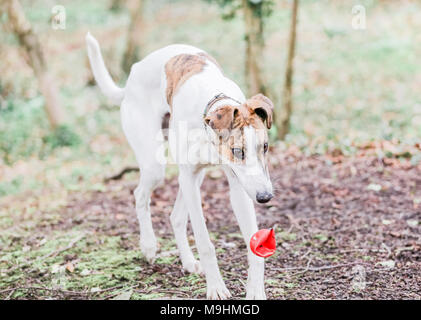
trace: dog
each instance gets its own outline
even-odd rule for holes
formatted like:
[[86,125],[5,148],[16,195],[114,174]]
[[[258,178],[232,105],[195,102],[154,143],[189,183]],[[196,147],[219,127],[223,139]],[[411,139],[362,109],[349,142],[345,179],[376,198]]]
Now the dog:
[[[86,36],[87,51],[94,77],[103,94],[113,102],[120,105],[122,127],[129,144],[133,150],[141,173],[140,181],[134,192],[137,216],[140,227],[140,247],[143,254],[150,263],[154,261],[157,250],[157,241],[153,230],[149,205],[151,193],[164,179],[166,162],[165,150],[162,146],[162,123],[164,115],[170,112],[168,141],[171,154],[176,153],[175,161],[179,170],[179,189],[170,218],[183,267],[187,272],[204,274],[206,278],[208,299],[228,299],[231,295],[224,282],[218,266],[214,246],[210,240],[202,210],[200,189],[207,167],[216,164],[221,167],[229,183],[231,204],[246,244],[249,267],[246,289],[246,299],[266,299],[264,284],[264,260],[251,252],[249,242],[253,234],[258,231],[254,202],[266,203],[274,196],[267,165],[268,137],[267,131],[272,125],[273,103],[265,96],[259,93],[247,100],[237,84],[226,77],[216,60],[204,51],[189,45],[175,44],[156,50],[132,66],[125,88],[120,88],[114,83],[105,66],[97,40],[89,32]],[[190,218],[200,261],[195,259],[187,239],[187,223]],[[197,130],[201,132],[194,145],[189,138],[183,139],[181,127],[190,132]]]

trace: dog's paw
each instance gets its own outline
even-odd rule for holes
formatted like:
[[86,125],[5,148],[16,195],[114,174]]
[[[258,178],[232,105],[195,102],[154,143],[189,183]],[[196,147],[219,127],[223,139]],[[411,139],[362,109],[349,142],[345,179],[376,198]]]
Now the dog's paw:
[[224,283],[221,281],[221,282],[214,284],[208,284],[207,293],[207,299],[214,300],[223,300],[227,299],[231,297],[231,295],[229,291],[226,287]]
[[151,264],[154,262],[156,257],[157,247],[156,243],[145,243],[141,241],[140,242],[140,246],[142,254],[144,255],[147,261]]
[[199,260],[194,259],[192,260],[187,262],[183,264],[183,269],[188,272],[191,273],[198,274],[202,275],[204,273],[201,264]]
[[246,296],[246,300],[266,300],[266,296],[264,287],[263,285],[261,286],[248,286]]

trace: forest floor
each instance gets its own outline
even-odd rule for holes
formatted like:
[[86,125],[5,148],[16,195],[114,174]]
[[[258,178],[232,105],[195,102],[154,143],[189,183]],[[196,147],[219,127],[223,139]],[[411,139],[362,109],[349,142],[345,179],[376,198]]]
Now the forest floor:
[[[259,228],[276,228],[277,252],[266,260],[266,292],[269,299],[421,299],[421,165],[413,166],[409,162],[368,156],[350,158],[325,156],[304,157],[286,153],[280,153],[271,160],[271,174],[276,192],[275,198],[267,204],[256,205]],[[132,193],[136,185],[135,179],[113,181],[89,193],[77,191],[69,193],[66,201],[46,210],[32,209],[12,216],[13,221],[0,229],[3,254],[0,260],[0,299],[201,299],[206,297],[205,277],[184,273],[177,253],[169,218],[178,188],[177,178],[167,179],[164,185],[155,190],[151,203],[153,222],[160,247],[156,262],[150,266],[140,252],[138,244],[139,237]],[[203,205],[208,228],[217,253],[219,265],[227,286],[236,300],[244,297],[247,274],[246,248],[228,201],[228,184],[217,169],[209,174],[202,187]],[[191,244],[196,252],[191,230],[189,226]],[[7,209],[8,204],[2,203],[1,209]]]
[[[301,2],[294,75],[294,112],[291,119],[291,131],[278,152],[271,152],[271,175],[276,191],[275,199],[264,205],[256,205],[259,228],[275,228],[277,240],[277,252],[266,260],[266,292],[269,299],[421,299],[421,115],[420,110],[421,56],[421,1],[358,1],[368,9],[367,30],[352,29],[352,3],[327,0]],[[176,169],[169,167],[166,182],[155,191],[151,203],[153,221],[160,248],[155,264],[149,266],[140,251],[138,227],[132,194],[138,180],[138,173],[128,173],[120,180],[104,183],[103,179],[136,162],[121,129],[119,109],[112,107],[92,81],[92,73],[88,65],[84,38],[88,30],[99,40],[107,67],[115,80],[123,86],[127,76],[122,72],[121,63],[125,48],[130,14],[126,9],[110,11],[110,1],[65,1],[67,21],[65,31],[51,28],[51,2],[39,0],[22,0],[28,19],[40,36],[51,73],[57,82],[70,129],[58,135],[51,132],[36,79],[21,54],[18,42],[7,30],[0,30],[0,57],[6,67],[1,73],[0,122],[0,299],[165,299],[206,298],[205,277],[183,273],[169,220],[177,190]],[[241,13],[228,20],[222,20],[220,8],[205,1],[147,1],[142,56],[172,43],[188,43],[203,49],[215,57],[227,76],[245,89],[244,22]],[[204,211],[222,274],[235,300],[244,298],[247,275],[246,247],[229,204],[227,182],[219,171],[211,170],[202,187]],[[290,3],[277,0],[272,16],[266,18],[263,72],[276,106],[280,103],[279,93],[282,86],[290,21]],[[193,250],[197,254],[190,227],[189,236]],[[226,48],[237,47],[235,54],[227,54]],[[274,125],[269,134],[275,141],[276,131]]]

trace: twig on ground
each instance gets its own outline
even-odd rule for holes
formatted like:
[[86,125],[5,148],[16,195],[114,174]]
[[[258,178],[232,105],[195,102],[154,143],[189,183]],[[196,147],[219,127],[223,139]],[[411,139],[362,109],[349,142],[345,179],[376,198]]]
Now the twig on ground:
[[381,245],[383,247],[387,250],[388,254],[387,258],[388,256],[388,258],[392,256],[392,252],[390,248],[383,242]]
[[313,257],[310,257],[308,260],[307,266],[306,267],[303,271],[295,273],[297,274],[301,274],[306,272],[310,269],[310,265],[313,259]]
[[244,286],[245,289],[246,287],[246,285],[242,279],[238,279],[240,283]]
[[23,287],[18,287],[10,288],[0,291],[0,293],[11,291],[13,292],[17,290],[43,290],[53,292],[58,292],[67,294],[78,295],[88,295],[91,293],[89,292],[77,291],[73,291],[58,289],[53,289],[44,287],[32,286],[21,286]]
[[339,250],[339,253],[344,254],[344,253],[359,252],[387,252],[386,250],[373,248],[357,248],[355,249]]
[[1,290],[0,289],[0,294],[3,293],[4,293],[18,289],[15,287],[13,288],[9,288]]
[[[282,271],[280,272],[286,271],[301,270],[305,270],[304,272],[311,271],[319,271],[337,268],[353,266],[354,265],[368,265],[360,262],[354,262],[352,263],[348,263],[332,265],[328,265],[319,267],[309,267],[309,265],[308,265],[305,267],[295,267],[279,268],[275,268],[276,271]],[[302,273],[304,273],[303,272],[299,272]]]
[[4,299],[6,300],[9,300],[16,290],[14,289],[12,289],[8,296]]
[[68,246],[65,247],[52,252],[51,253],[44,256],[40,259],[44,259],[50,257],[54,257],[61,253],[70,249],[78,242],[84,238],[85,236],[85,234],[83,234],[76,238],[71,241]]
[[[30,264],[38,262],[50,257],[54,257],[61,253],[70,249],[79,241],[85,237],[85,234],[84,234],[80,236],[71,241],[68,246],[65,247],[49,253],[37,259],[33,262],[34,261],[27,261],[21,264],[15,266],[7,270],[6,273],[9,273],[14,271],[19,268],[21,268]],[[28,272],[32,272],[35,268],[31,268]]]
[[137,167],[124,167],[119,173],[109,177],[104,178],[103,182],[108,182],[112,180],[120,180],[126,173],[139,171],[139,168]]
[[[101,293],[106,291],[110,291],[116,289],[122,288],[124,287],[124,285],[120,285],[118,286],[114,286],[116,287],[109,288],[95,292],[95,294],[97,293]],[[102,298],[102,299],[106,300],[116,296],[120,294],[122,292],[116,292],[118,293],[113,293],[109,295]],[[131,286],[127,287],[126,287],[123,289],[130,290],[131,290],[139,287],[141,285],[139,284]]]
[[[10,288],[3,290],[0,291],[0,293],[5,293],[11,291],[11,292],[6,299],[6,300],[17,290],[38,290],[43,291],[41,290],[52,292],[71,295],[78,295],[89,296],[98,294],[113,290],[119,289],[125,287],[125,284],[121,284],[123,285],[118,285],[113,287],[107,288],[93,292],[87,291],[75,291],[65,290],[57,288],[48,288],[41,286],[26,286]],[[139,287],[139,285],[140,284],[128,287],[128,289],[133,289]],[[116,295],[119,293],[114,294],[107,297],[111,297]]]
[[301,256],[301,259],[304,259],[312,250],[313,249],[309,249],[306,253]]

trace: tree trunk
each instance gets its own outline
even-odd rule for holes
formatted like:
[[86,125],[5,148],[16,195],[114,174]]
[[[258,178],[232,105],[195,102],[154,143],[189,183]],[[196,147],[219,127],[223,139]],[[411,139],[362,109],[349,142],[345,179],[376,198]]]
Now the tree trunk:
[[54,128],[63,123],[64,115],[59,99],[58,90],[54,80],[48,72],[42,48],[38,37],[35,33],[30,24],[26,19],[24,13],[22,6],[18,0],[0,0],[0,2],[8,16],[9,26],[18,39],[20,44],[25,50],[27,54],[27,59],[30,66],[31,66],[38,81],[39,88],[45,100],[45,108],[50,124]]
[[283,106],[283,112],[277,112],[276,123],[278,131],[278,140],[284,140],[286,136],[290,129],[290,120],[293,108],[292,101],[292,90],[293,68],[293,62],[295,54],[296,40],[296,33],[298,13],[298,4],[299,0],[294,0],[293,4],[291,22],[289,38],[289,42],[287,62],[282,100]]
[[143,12],[145,0],[131,0],[127,3],[130,13],[130,23],[128,33],[128,38],[126,50],[123,57],[122,67],[126,74],[130,73],[131,66],[135,63],[140,60],[140,50],[142,46],[142,33],[144,32],[143,27]]
[[124,4],[122,0],[113,0],[111,1],[110,10],[113,11],[117,12],[120,11],[124,6]]
[[258,93],[267,94],[266,86],[264,84],[262,78],[261,64],[263,60],[262,54],[264,46],[263,29],[263,17],[257,14],[257,11],[255,7],[262,4],[253,4],[248,0],[243,0],[243,7],[245,27],[246,54],[245,69],[245,75],[248,95],[253,95]]

